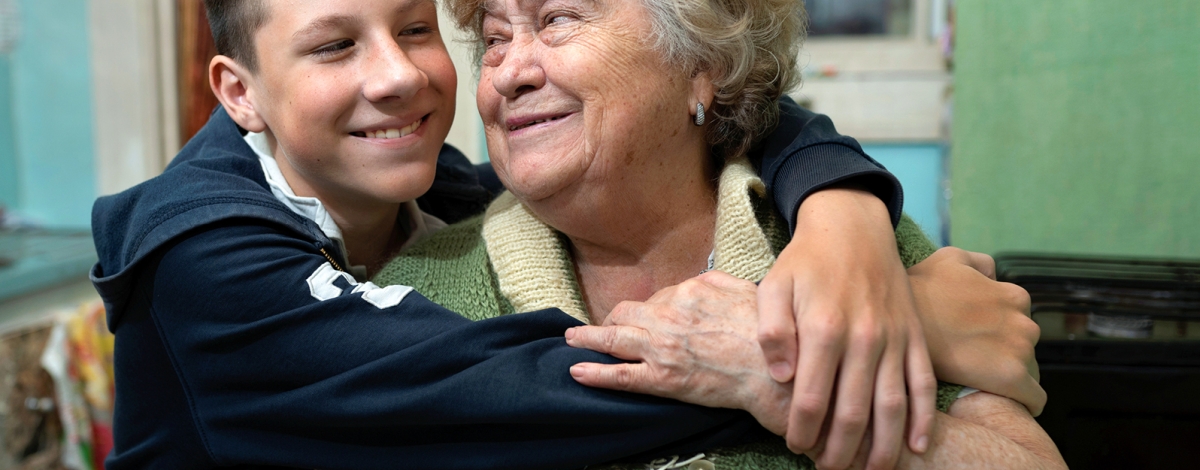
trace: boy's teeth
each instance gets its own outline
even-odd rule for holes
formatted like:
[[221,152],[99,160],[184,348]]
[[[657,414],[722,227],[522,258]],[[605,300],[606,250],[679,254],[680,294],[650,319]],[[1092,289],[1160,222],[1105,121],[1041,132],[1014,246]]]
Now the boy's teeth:
[[367,131],[364,133],[367,137],[379,139],[394,139],[406,136],[414,132],[420,125],[422,121],[419,120],[401,129],[388,129],[376,131]]

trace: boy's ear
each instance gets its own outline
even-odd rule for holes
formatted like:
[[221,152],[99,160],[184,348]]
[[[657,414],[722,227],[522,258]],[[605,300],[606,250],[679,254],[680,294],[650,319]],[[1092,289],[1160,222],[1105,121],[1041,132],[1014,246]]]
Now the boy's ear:
[[209,72],[210,84],[213,92],[232,119],[241,127],[251,132],[264,132],[267,127],[262,116],[255,107],[255,90],[249,85],[254,76],[244,67],[229,57],[222,55],[216,55],[210,63]]

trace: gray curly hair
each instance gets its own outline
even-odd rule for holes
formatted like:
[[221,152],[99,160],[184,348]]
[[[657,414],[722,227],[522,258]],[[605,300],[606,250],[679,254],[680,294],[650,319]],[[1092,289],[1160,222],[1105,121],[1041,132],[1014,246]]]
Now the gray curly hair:
[[[714,102],[705,115],[710,123],[706,138],[721,158],[743,154],[776,128],[779,114],[778,98],[799,84],[798,53],[806,35],[807,17],[802,0],[640,0],[650,13],[654,31],[652,44],[662,55],[664,63],[679,67],[689,73],[707,73],[717,89]],[[446,7],[459,27],[471,35],[477,59],[483,55],[482,26],[486,0],[448,0]]]

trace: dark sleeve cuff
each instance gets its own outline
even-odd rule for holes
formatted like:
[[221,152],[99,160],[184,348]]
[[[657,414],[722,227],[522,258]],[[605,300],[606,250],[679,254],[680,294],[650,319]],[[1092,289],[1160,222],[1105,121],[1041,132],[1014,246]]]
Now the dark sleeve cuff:
[[785,160],[775,175],[774,180],[768,182],[770,191],[789,226],[789,230],[794,233],[797,213],[801,203],[810,195],[831,186],[849,184],[861,187],[876,195],[887,205],[894,228],[899,223],[903,202],[903,192],[899,181],[883,167],[848,146],[834,143],[826,143],[803,148]]

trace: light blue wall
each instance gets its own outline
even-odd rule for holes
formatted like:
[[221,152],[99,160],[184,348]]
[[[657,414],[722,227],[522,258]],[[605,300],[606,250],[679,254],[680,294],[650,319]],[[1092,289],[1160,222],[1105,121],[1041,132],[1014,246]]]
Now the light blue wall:
[[31,219],[52,227],[88,227],[90,220],[90,208],[96,193],[94,178],[93,115],[87,0],[20,0],[21,36],[11,59],[13,111],[19,196],[19,212]]
[[917,222],[931,239],[940,245],[946,245],[943,214],[943,147],[939,144],[899,144],[895,145],[863,145],[864,151],[882,164],[900,180],[904,190],[904,211]]
[[12,208],[19,206],[19,191],[17,173],[15,138],[13,123],[11,66],[8,56],[0,55],[0,205]]

